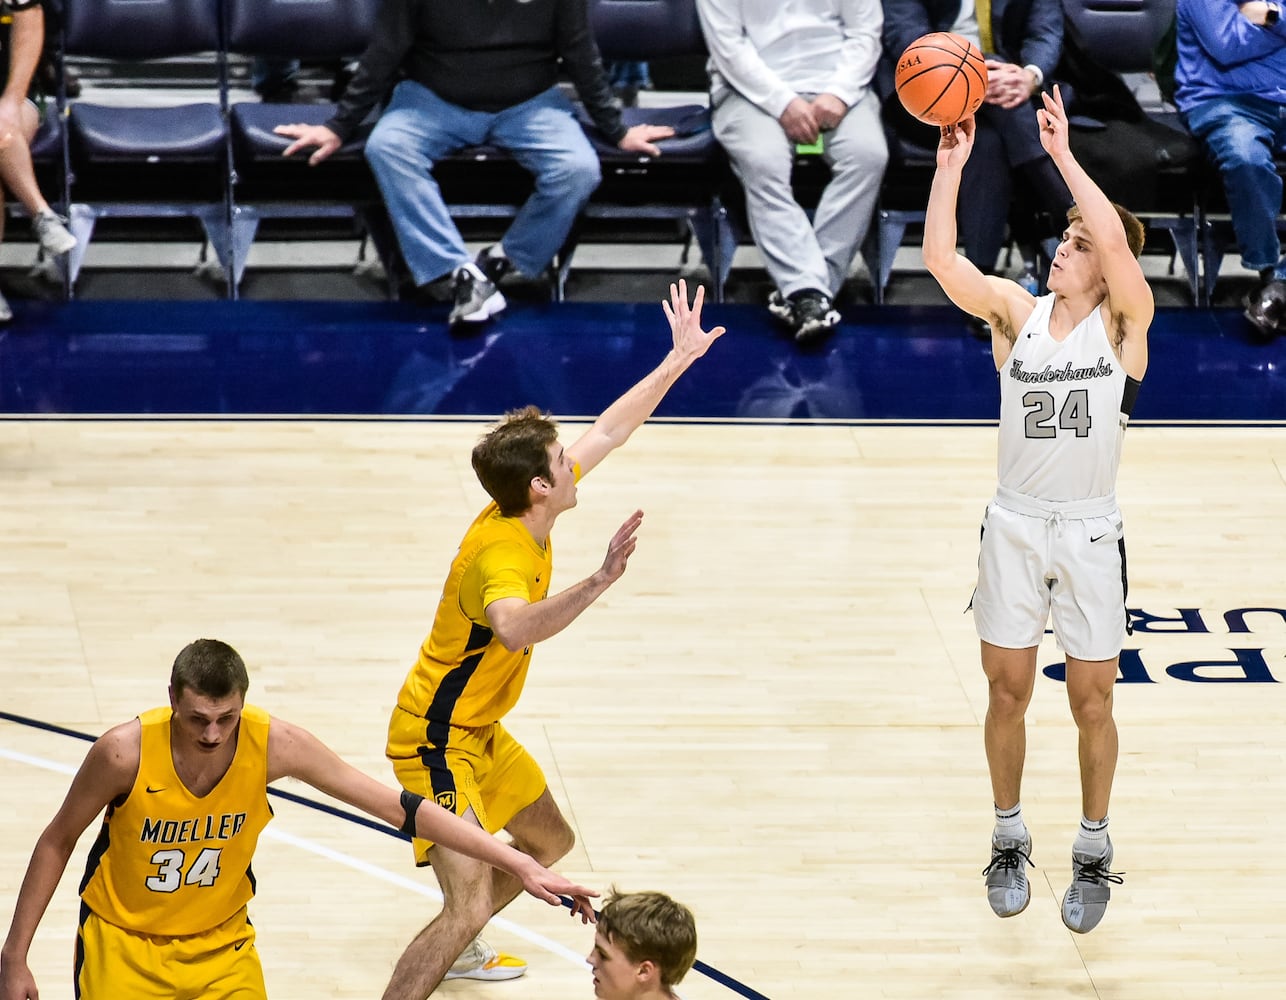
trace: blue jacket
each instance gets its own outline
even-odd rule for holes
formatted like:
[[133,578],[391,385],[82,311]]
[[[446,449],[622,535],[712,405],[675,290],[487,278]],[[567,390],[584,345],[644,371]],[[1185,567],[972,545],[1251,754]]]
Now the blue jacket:
[[[989,54],[1020,66],[1037,65],[1046,79],[1051,78],[1060,58],[1063,38],[1064,15],[1061,0],[991,0],[994,52]],[[960,14],[961,0],[884,0],[884,22],[883,39],[886,61],[894,64],[906,46],[926,32],[950,30]]]
[[1177,30],[1176,105],[1183,112],[1205,101],[1231,95],[1255,95],[1286,105],[1286,19],[1271,28],[1256,26],[1240,15],[1236,0],[1177,0]]

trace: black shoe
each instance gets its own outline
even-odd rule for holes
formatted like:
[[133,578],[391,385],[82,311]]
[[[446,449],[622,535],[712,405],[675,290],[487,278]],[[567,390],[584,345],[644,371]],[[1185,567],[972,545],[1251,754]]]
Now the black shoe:
[[1244,301],[1244,316],[1250,322],[1257,340],[1267,343],[1286,331],[1286,280],[1274,279],[1269,281],[1256,291],[1249,294]]
[[494,283],[475,264],[466,264],[457,269],[454,274],[453,304],[448,323],[453,328],[481,323],[502,311],[506,305],[504,297]]
[[487,247],[479,253],[475,260],[476,265],[490,281],[494,285],[498,286],[502,278],[515,269],[511,260],[502,253],[498,255],[492,253],[493,247]]
[[822,292],[814,289],[805,289],[791,294],[788,299],[792,307],[794,336],[796,342],[802,344],[817,342],[827,335],[840,320],[840,314],[834,308],[829,296]]
[[795,323],[794,304],[779,291],[775,290],[769,296],[767,307],[769,312],[775,319],[789,327],[793,330]]

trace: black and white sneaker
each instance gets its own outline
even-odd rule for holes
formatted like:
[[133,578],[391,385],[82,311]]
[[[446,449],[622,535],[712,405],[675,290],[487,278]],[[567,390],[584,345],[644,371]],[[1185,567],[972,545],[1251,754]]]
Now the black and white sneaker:
[[774,290],[769,296],[767,307],[770,314],[779,321],[789,326],[793,329],[794,325],[794,305],[780,291]]
[[814,289],[805,289],[792,294],[788,300],[792,307],[794,338],[797,343],[813,343],[823,338],[841,319],[839,312],[835,310],[829,295]]
[[1244,300],[1244,316],[1251,323],[1256,340],[1266,343],[1286,332],[1286,281],[1279,279],[1273,279],[1264,283],[1260,288],[1246,296]]
[[453,327],[481,323],[501,312],[507,306],[504,297],[495,284],[475,263],[461,265],[454,273],[453,306],[449,316],[449,326]]
[[514,269],[512,261],[505,255],[499,245],[493,245],[482,250],[475,259],[475,264],[494,285],[499,286],[502,279]]

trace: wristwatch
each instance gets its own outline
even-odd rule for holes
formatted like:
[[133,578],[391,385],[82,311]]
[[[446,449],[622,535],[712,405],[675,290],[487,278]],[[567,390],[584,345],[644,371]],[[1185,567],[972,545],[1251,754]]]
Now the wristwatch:
[[1279,22],[1281,14],[1281,9],[1279,4],[1269,2],[1266,9],[1264,27],[1271,27],[1276,26]]

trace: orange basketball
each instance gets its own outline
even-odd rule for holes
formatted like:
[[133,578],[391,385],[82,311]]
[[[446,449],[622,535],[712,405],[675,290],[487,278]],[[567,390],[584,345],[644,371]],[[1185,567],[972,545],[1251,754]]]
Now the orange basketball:
[[934,126],[952,125],[973,114],[983,102],[987,86],[987,71],[983,55],[976,45],[960,35],[949,32],[933,32],[918,38],[908,46],[899,59],[896,67],[895,84],[900,101],[910,114],[921,121]]

